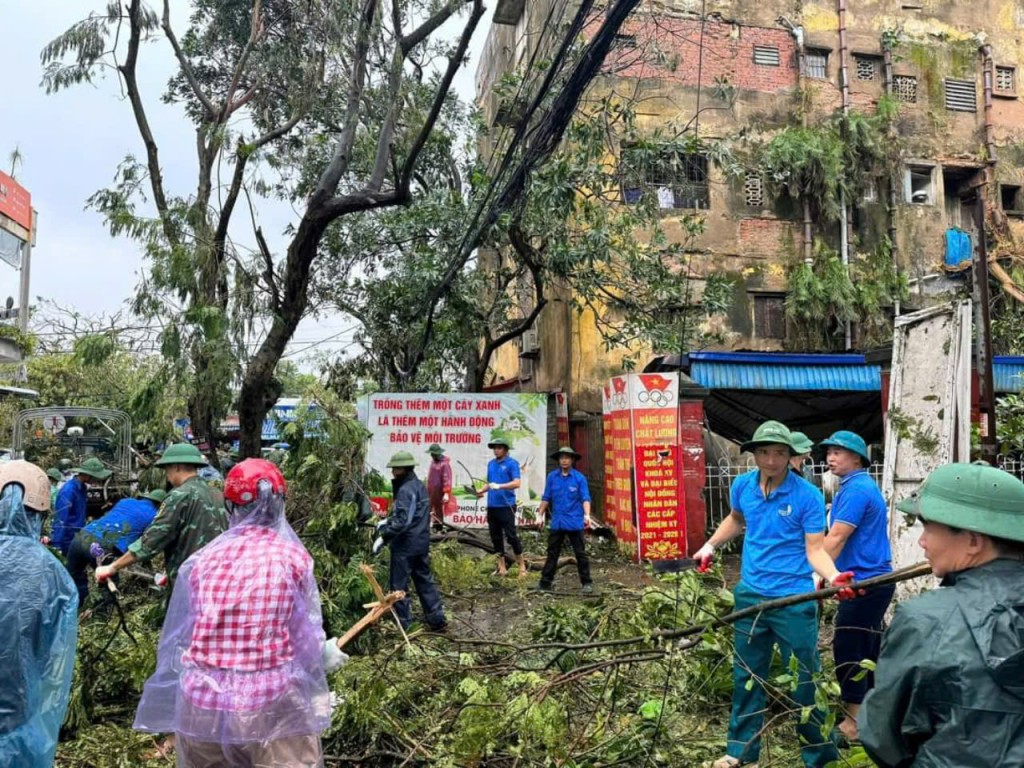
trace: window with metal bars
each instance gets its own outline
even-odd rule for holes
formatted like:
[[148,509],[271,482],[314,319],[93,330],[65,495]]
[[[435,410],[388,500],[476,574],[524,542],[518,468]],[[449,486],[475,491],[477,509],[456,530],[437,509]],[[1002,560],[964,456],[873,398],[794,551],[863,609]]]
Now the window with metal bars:
[[766,339],[786,339],[785,294],[753,293],[754,323],[755,338]]
[[780,66],[780,56],[779,49],[774,46],[754,46],[753,51],[753,60],[755,64],[765,66]]
[[879,57],[862,55],[854,55],[856,72],[856,76],[859,81],[873,81],[878,80],[881,68],[881,61]]
[[952,111],[977,112],[976,84],[974,81],[946,78],[945,83],[945,109]]
[[628,204],[638,203],[647,189],[657,196],[658,206],[663,209],[708,209],[710,202],[707,155],[702,153],[691,153],[666,149],[654,157],[636,165],[630,162],[628,148],[624,158],[623,201]]
[[827,79],[828,51],[819,49],[808,49],[806,55],[806,73],[808,77],[816,79]]
[[1015,68],[1010,66],[995,66],[995,90],[1002,94],[1012,94],[1016,91],[1015,84]]
[[899,101],[907,103],[917,103],[917,78],[909,75],[894,75],[892,82],[892,95]]

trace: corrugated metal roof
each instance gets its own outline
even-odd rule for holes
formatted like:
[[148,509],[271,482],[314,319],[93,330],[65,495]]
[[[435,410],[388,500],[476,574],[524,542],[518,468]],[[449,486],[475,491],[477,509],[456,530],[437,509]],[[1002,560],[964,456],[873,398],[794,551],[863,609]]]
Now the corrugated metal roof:
[[993,369],[994,389],[995,393],[1019,393],[1024,391],[1024,357],[1016,356],[993,356]]
[[849,363],[845,361],[840,364],[785,364],[775,361],[768,363],[700,361],[691,355],[690,375],[696,382],[710,389],[770,390],[783,391],[833,390],[850,391],[881,391],[881,366]]
[[[770,352],[691,352],[688,356],[690,361],[733,363],[747,363],[781,365],[790,365],[794,364],[819,366],[826,365],[864,365],[866,360],[865,356],[861,354],[780,353]],[[1024,362],[1024,357],[1019,358]]]

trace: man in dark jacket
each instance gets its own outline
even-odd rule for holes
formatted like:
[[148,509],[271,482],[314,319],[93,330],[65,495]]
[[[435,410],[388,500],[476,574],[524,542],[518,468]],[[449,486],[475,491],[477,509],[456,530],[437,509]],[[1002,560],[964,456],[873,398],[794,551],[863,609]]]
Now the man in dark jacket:
[[867,752],[880,768],[955,768],[1024,765],[1024,484],[1009,474],[986,465],[948,464],[931,473],[917,492],[897,505],[901,511],[919,517],[925,527],[919,542],[942,586],[898,606],[891,625],[884,637],[873,689],[865,700],[858,717],[859,736]]
[[[373,547],[375,555],[385,543],[390,547],[390,591],[407,591],[410,577],[415,585],[427,626],[434,631],[443,631],[447,624],[440,596],[431,573],[429,555],[430,533],[430,503],[426,489],[415,473],[416,462],[411,453],[403,451],[395,454],[386,466],[392,470],[393,503],[389,517],[377,525],[379,536]],[[408,628],[412,623],[411,602],[407,597],[394,607],[404,628]]]

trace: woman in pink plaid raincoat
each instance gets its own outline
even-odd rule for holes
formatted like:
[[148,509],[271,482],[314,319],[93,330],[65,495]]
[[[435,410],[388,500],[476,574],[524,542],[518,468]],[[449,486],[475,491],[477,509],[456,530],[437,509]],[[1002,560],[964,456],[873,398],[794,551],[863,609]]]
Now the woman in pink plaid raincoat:
[[159,646],[157,671],[146,683],[133,726],[139,731],[177,733],[177,765],[191,768],[269,766],[322,766],[319,734],[330,724],[330,698],[325,674],[346,661],[334,640],[326,641],[312,559],[284,517],[285,480],[276,466],[262,459],[249,459],[234,466],[226,478],[224,496],[231,516],[229,530],[190,557],[182,567],[171,600]]

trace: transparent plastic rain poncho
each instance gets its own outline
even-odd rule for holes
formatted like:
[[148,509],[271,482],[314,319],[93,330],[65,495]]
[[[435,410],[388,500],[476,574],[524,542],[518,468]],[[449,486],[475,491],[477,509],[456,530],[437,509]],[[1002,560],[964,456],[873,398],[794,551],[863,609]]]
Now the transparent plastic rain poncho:
[[329,693],[322,660],[323,632],[320,601],[310,556],[284,517],[284,497],[272,495],[269,484],[261,480],[257,500],[245,506],[232,506],[229,529],[186,560],[177,578],[160,638],[156,673],[146,682],[133,727],[145,732],[182,734],[192,741],[228,745],[260,743],[305,734],[320,734],[330,723]]
[[53,765],[60,727],[68,707],[77,640],[77,590],[66,569],[39,541],[42,518],[24,509],[21,485],[9,484],[0,497],[0,598],[0,766],[18,766],[22,768],[48,768]]

